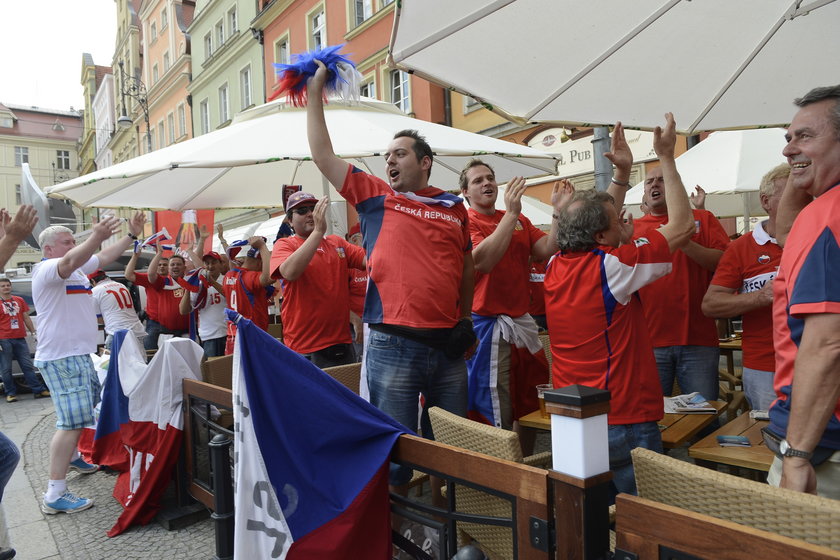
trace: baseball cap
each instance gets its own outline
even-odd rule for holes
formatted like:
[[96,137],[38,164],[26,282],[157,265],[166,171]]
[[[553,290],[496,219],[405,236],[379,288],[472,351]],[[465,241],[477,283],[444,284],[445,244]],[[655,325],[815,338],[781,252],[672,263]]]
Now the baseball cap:
[[358,233],[360,233],[360,223],[358,222],[352,226],[347,233],[347,237],[348,239],[354,235]]
[[202,261],[207,259],[210,258],[220,261],[222,260],[220,254],[217,252],[213,251],[209,251],[202,256]]
[[95,271],[94,272],[87,275],[88,280],[93,280],[98,277],[102,276],[106,276],[105,270],[99,269]]
[[310,203],[314,205],[318,202],[317,198],[311,194],[303,191],[299,191],[292,194],[287,201],[286,212],[289,213],[293,209],[299,206]]

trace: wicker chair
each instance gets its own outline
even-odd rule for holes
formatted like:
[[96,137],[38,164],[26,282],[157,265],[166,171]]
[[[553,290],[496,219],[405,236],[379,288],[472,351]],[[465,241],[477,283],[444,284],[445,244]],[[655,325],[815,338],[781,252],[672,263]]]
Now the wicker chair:
[[232,389],[232,375],[233,355],[226,355],[205,359],[201,364],[202,381],[229,389]]
[[[480,423],[460,417],[437,407],[432,407],[428,411],[436,441],[457,447],[511,461],[546,468],[550,466],[551,455],[547,452],[523,458],[518,436],[516,433]],[[485,553],[491,559],[513,559],[513,540],[512,531],[506,528],[458,522],[459,535],[464,542],[464,533],[478,542]],[[466,513],[510,518],[512,514],[509,502],[482,492],[462,486],[456,486],[456,502],[458,511]]]
[[632,453],[638,492],[641,497],[752,527],[835,549],[840,551],[840,501],[777,488],[694,465],[638,447]]
[[546,332],[545,334],[540,334],[539,337],[543,347],[546,357],[548,365],[549,377],[548,383],[552,383],[552,356],[551,351],[550,340],[549,336]]
[[356,394],[359,394],[361,371],[361,362],[331,367],[323,369],[323,371],[341,383]]

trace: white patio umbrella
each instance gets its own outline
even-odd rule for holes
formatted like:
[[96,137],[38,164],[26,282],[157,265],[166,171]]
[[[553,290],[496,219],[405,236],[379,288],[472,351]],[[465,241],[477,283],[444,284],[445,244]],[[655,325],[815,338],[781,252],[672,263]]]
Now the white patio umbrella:
[[[698,183],[707,193],[706,208],[718,216],[725,217],[763,214],[757,194],[762,176],[786,159],[781,153],[785,145],[785,129],[769,129],[713,132],[709,137],[676,158],[676,163],[687,192],[693,193]],[[639,183],[627,192],[625,203],[634,216],[640,216],[638,208],[644,193],[644,183]]]
[[681,133],[701,131],[786,125],[795,111],[791,101],[814,87],[837,84],[839,75],[831,57],[840,50],[840,3],[833,0],[500,0],[404,0],[398,4],[390,50],[397,65],[427,79],[472,96],[513,121],[579,125],[608,124],[621,120],[627,128],[650,128],[663,123],[663,113],[672,110]]
[[[301,185],[310,192],[338,196],[328,185],[312,161],[307,141],[305,109],[290,107],[280,100],[240,113],[229,127],[153,152],[45,189],[50,196],[68,198],[83,206],[164,209],[276,207],[280,205],[282,184]],[[493,165],[501,182],[518,175],[529,177],[556,173],[556,160],[551,156],[524,146],[408,117],[392,104],[364,98],[360,104],[350,105],[334,100],[326,106],[326,118],[335,153],[360,168],[383,178],[385,166],[383,153],[396,131],[415,128],[426,137],[436,155],[429,183],[444,189],[456,189],[461,168],[474,156],[480,156]]]

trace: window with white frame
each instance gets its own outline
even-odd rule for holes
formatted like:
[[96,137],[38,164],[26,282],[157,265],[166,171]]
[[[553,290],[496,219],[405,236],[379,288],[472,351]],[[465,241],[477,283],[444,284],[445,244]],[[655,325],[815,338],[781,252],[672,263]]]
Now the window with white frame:
[[70,152],[67,150],[57,150],[56,155],[56,165],[57,169],[64,170],[70,170]]
[[[288,37],[284,37],[284,38],[276,42],[274,50],[275,58],[274,56],[275,63],[282,64],[289,64],[290,60],[288,42]],[[275,79],[280,78],[275,72]]]
[[213,53],[212,42],[212,36],[209,32],[204,38],[205,59],[209,59]]
[[354,6],[355,24],[356,26],[360,25],[372,15],[372,0],[354,0]]
[[150,25],[150,42],[152,42],[156,41],[157,37],[157,29],[156,24],[157,23],[153,22]]
[[153,66],[152,71],[152,82],[153,84],[157,82],[159,78],[159,70],[158,65],[156,62]]
[[229,34],[231,35],[238,31],[238,27],[237,10],[235,6],[228,12],[228,16]]
[[178,105],[178,121],[179,125],[178,132],[178,137],[183,137],[186,133],[186,113],[185,106],[183,103]]
[[163,65],[164,73],[168,71],[169,70],[171,65],[169,52],[167,50],[163,55]]
[[167,8],[164,8],[160,13],[160,28],[162,32],[167,27],[168,23],[168,15]]
[[310,15],[311,41],[311,48],[316,49],[323,48],[326,44],[326,21],[324,9]]
[[173,144],[175,140],[175,122],[174,113],[168,113],[167,118],[168,144]]
[[28,147],[15,146],[15,166],[18,167],[22,166],[23,163],[29,163],[29,156]]
[[0,116],[0,128],[13,128],[14,124],[14,121],[12,117],[5,114]]
[[244,109],[250,106],[252,102],[251,89],[251,67],[249,65],[240,71],[240,90],[241,108]]
[[371,81],[365,83],[361,85],[360,90],[360,95],[364,97],[376,98],[376,92],[375,83],[372,79]]
[[19,184],[15,184],[15,201],[17,205],[21,205],[22,203],[22,197],[21,188]]
[[225,41],[225,36],[224,21],[219,21],[216,25],[216,42],[219,48],[221,47]]
[[[153,127],[149,130],[148,135],[150,140],[151,146],[150,152],[156,149],[155,143],[157,138],[157,130]],[[142,143],[140,150],[145,150],[146,148],[145,143]],[[137,148],[133,149],[136,156],[137,151]]]
[[202,134],[208,133],[210,129],[210,113],[209,102],[206,98],[200,102],[199,108],[200,118],[200,129]]
[[391,102],[403,111],[407,113],[411,112],[409,89],[409,76],[406,72],[399,70],[392,70],[390,73],[391,89]]
[[165,127],[164,122],[162,119],[158,124],[158,148],[162,148],[166,146],[165,137]]
[[229,120],[229,91],[227,83],[219,88],[219,111],[220,123],[224,123]]

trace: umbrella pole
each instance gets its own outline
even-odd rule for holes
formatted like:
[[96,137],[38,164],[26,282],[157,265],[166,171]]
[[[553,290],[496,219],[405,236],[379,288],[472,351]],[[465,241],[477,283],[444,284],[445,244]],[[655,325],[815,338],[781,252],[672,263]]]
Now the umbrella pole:
[[610,139],[608,127],[594,127],[594,137],[592,141],[593,146],[595,179],[595,190],[604,192],[608,189],[612,176],[613,171],[611,162],[603,155],[609,150]]
[[742,193],[743,207],[743,212],[744,222],[742,234],[746,234],[750,229],[750,202],[749,193]]

